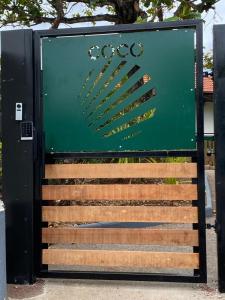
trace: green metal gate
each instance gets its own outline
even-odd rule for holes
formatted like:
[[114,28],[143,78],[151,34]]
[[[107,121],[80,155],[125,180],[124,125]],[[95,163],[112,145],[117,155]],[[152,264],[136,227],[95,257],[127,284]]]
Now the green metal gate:
[[[206,278],[204,198],[204,176],[203,137],[201,96],[202,84],[200,77],[201,72],[200,23],[196,26],[167,27],[169,23],[151,30],[136,26],[107,28],[85,32],[60,31],[60,34],[40,33],[38,37],[41,42],[41,56],[43,111],[43,121],[45,161],[42,191],[42,221],[46,222],[42,229],[42,241],[43,245],[41,263],[49,269],[41,271],[47,276],[91,277],[91,273],[96,278],[133,278],[159,280],[204,282]],[[117,228],[93,228],[95,222],[113,223]],[[78,224],[78,228],[68,229],[67,223]],[[159,223],[159,227],[152,229],[154,222]]]
[[44,100],[44,127],[47,152],[78,152],[83,151],[92,152],[103,151],[162,150],[173,150],[196,149],[195,127],[195,30],[190,28],[175,30],[165,30],[145,32],[117,33],[72,36],[48,37],[42,39],[43,96]]
[[[3,195],[6,204],[7,240],[7,270],[8,282],[19,283],[33,283],[38,276],[59,277],[194,282],[206,282],[204,159],[202,78],[202,21],[190,21],[115,26],[39,31],[26,30],[2,32],[3,150]],[[113,228],[93,227],[95,222],[115,223]],[[24,109],[19,118],[13,118],[16,109]]]

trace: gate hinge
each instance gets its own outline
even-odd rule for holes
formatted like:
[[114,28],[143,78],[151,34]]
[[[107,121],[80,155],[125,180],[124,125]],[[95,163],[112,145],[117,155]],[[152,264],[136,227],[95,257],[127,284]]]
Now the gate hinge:
[[218,233],[218,228],[217,221],[215,221],[215,224],[206,224],[206,229],[214,229],[216,233],[217,231]]

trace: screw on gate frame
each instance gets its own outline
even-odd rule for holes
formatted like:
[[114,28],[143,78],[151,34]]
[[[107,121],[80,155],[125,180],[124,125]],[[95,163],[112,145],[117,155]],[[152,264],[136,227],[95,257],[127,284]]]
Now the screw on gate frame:
[[54,148],[52,147],[50,147],[50,153],[53,154],[54,152]]

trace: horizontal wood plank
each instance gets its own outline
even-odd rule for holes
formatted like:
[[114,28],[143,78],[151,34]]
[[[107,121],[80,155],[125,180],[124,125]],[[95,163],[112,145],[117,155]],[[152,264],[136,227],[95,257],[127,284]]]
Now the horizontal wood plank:
[[199,253],[184,253],[162,252],[131,251],[120,251],[98,250],[77,250],[55,249],[44,249],[43,254],[42,263],[49,265],[70,265],[87,266],[110,267],[134,267],[165,268],[188,269],[199,269]]
[[198,223],[198,207],[173,207],[141,206],[137,207],[131,206],[66,206],[43,206],[42,213],[43,221],[50,222],[151,222],[186,223]]
[[188,200],[190,201],[197,200],[197,185],[191,184],[180,184],[176,185],[168,184],[113,184],[110,185],[107,184],[103,185],[50,185],[42,186],[42,200],[95,200],[100,201],[111,200],[113,201],[130,200],[134,201],[139,200],[145,201],[150,200],[158,201],[159,200],[166,200],[170,201],[177,200]]
[[47,164],[45,167],[45,179],[55,179],[78,178],[197,178],[197,163],[125,163],[123,164],[115,163],[113,164]]
[[72,243],[83,244],[125,244],[148,245],[156,245],[179,246],[199,246],[198,237],[198,230],[187,230],[165,229],[156,229],[142,228],[138,229],[122,228],[124,229],[118,228],[55,228],[42,228],[42,243],[53,243],[68,244]]

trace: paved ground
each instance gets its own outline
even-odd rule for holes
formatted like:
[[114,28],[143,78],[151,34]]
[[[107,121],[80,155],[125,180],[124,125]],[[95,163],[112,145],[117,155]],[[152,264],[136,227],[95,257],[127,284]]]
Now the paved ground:
[[[81,281],[75,280],[77,281],[46,281],[44,288],[44,294],[30,299],[41,300],[54,300],[58,299],[69,300],[73,299],[84,300],[114,300],[118,299],[125,300],[191,300],[193,299],[197,300],[225,299],[225,297],[205,286],[193,287],[188,285],[174,284],[167,284],[145,283],[134,282],[130,283],[124,282],[88,281],[90,282]],[[26,299],[25,297],[23,298],[12,298],[15,299]]]
[[[208,300],[225,299],[225,295],[219,294],[217,290],[217,282],[216,239],[216,235],[213,230],[208,230],[207,235],[208,274],[208,284],[192,284],[160,283],[138,282],[113,281],[75,280],[39,280],[34,286],[24,286],[8,285],[8,291],[9,299],[58,300],[118,300],[176,300]],[[213,190],[213,172],[210,172],[210,182]],[[214,218],[209,218],[207,222],[214,222]]]
[[208,179],[212,195],[212,206],[214,212],[216,208],[215,193],[215,171],[213,170],[206,170],[206,172]]

